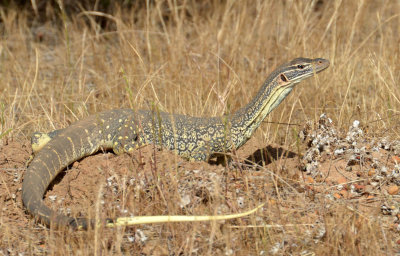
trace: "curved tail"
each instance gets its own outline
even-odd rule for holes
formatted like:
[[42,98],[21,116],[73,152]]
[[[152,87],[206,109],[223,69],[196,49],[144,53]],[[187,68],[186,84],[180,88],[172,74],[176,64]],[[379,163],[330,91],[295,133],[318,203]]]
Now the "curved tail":
[[[103,122],[107,116],[117,116],[114,111],[109,111],[78,122],[64,129],[60,132],[50,134],[48,139],[44,140],[45,146],[42,147],[41,142],[35,143],[41,148],[31,162],[25,174],[22,186],[22,200],[28,212],[34,216],[39,221],[47,226],[64,227],[70,227],[74,229],[87,229],[96,225],[103,225],[110,227],[150,223],[188,221],[202,221],[223,220],[241,217],[248,215],[259,209],[262,205],[244,213],[228,215],[202,216],[152,216],[122,217],[114,219],[107,219],[103,222],[99,222],[92,219],[84,218],[75,218],[62,215],[51,209],[44,204],[43,197],[48,187],[57,175],[71,164],[76,161],[97,151],[102,147],[108,148],[110,143],[106,138],[110,140],[113,136],[102,132],[105,125]],[[43,136],[38,133],[39,140]]]
[[[47,226],[64,227],[69,227],[75,230],[87,230],[89,227],[94,228],[96,224],[102,224],[108,227],[125,226],[130,225],[154,223],[169,222],[182,222],[209,221],[224,220],[242,217],[249,215],[261,208],[265,204],[261,204],[255,208],[243,213],[224,215],[198,216],[148,216],[126,217],[121,217],[114,219],[107,219],[102,223],[94,221],[96,220],[85,218],[74,218],[59,214],[45,205],[43,200],[43,196],[49,185],[56,176],[65,168],[74,161],[81,159],[84,156],[92,154],[88,151],[80,155],[68,150],[64,142],[70,141],[70,137],[66,136],[61,136],[55,143],[51,141],[39,152],[31,163],[25,175],[22,187],[22,200],[28,211],[39,221]],[[62,154],[69,156],[70,161],[62,161]]]
[[69,226],[76,229],[86,229],[90,226],[94,226],[94,221],[86,218],[74,218],[59,214],[44,204],[43,197],[48,187],[57,175],[69,165],[75,161],[93,153],[99,149],[99,142],[98,138],[92,138],[92,141],[79,139],[82,137],[82,133],[77,130],[81,129],[65,129],[62,133],[57,135],[44,146],[36,155],[30,164],[25,174],[22,186],[22,200],[28,212],[32,214],[39,221],[48,226],[52,225],[59,226]]

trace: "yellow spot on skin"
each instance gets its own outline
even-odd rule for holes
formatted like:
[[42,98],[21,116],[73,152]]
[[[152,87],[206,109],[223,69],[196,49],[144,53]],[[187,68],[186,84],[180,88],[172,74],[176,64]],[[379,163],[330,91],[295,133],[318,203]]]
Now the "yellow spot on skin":
[[101,132],[103,131],[99,130],[99,134],[103,133]]
[[128,136],[125,136],[125,139],[128,139]]
[[126,129],[127,127],[129,126],[125,124]]
[[118,142],[114,142],[115,147],[117,144],[118,146]]
[[110,126],[108,125],[107,124],[106,129],[109,129]]
[[43,148],[51,139],[48,135],[49,134],[37,134],[33,135],[37,138],[37,141],[32,144],[32,146],[31,146],[33,151],[36,152]]
[[67,137],[67,138],[70,142],[72,147],[73,156],[75,153],[75,146],[71,137]]
[[120,119],[117,121],[121,123],[122,121],[122,119]]
[[101,122],[104,123],[106,121],[103,119],[101,119]]
[[122,140],[122,138],[124,137],[120,136],[119,135],[118,140]]

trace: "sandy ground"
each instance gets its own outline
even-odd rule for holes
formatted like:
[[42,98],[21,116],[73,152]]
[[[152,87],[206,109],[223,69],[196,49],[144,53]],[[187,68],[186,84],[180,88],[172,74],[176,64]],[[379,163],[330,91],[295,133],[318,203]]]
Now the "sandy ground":
[[[75,163],[54,181],[45,196],[46,204],[61,213],[73,216],[96,216],[102,218],[108,217],[142,215],[200,215],[243,212],[263,202],[268,203],[256,214],[256,219],[230,221],[231,225],[262,224],[293,224],[293,217],[300,224],[315,224],[314,229],[308,235],[311,240],[325,239],[326,227],[320,226],[324,215],[335,206],[367,223],[371,218],[379,218],[382,225],[393,233],[392,242],[396,248],[399,211],[395,201],[398,191],[398,167],[397,144],[384,139],[367,138],[355,122],[347,131],[337,132],[327,117],[323,117],[313,129],[309,126],[304,128],[299,137],[303,155],[284,149],[278,145],[269,145],[264,148],[254,138],[234,154],[232,165],[227,167],[203,162],[188,162],[172,153],[149,145],[133,153],[117,156],[110,152],[101,152]],[[23,237],[26,230],[36,230],[31,238],[38,247],[46,243],[46,228],[35,222],[24,210],[21,200],[21,186],[26,168],[25,163],[31,154],[30,143],[25,140],[5,140],[0,149],[0,226],[8,228],[2,235],[3,246],[8,235]],[[124,241],[128,244],[134,237],[137,241],[141,239],[140,249],[149,255],[156,252],[160,255],[167,254],[163,246],[149,242],[157,240],[160,235],[151,227],[138,233],[138,229],[129,229],[125,232]]]

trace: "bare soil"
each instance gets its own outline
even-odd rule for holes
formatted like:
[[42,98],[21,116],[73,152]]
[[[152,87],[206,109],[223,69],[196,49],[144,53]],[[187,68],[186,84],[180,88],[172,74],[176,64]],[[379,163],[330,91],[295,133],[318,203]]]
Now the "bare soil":
[[[85,216],[101,218],[123,216],[158,215],[204,215],[238,213],[253,208],[263,202],[268,203],[254,215],[236,220],[214,223],[203,223],[194,225],[177,223],[150,225],[140,225],[126,228],[120,238],[120,250],[127,252],[133,249],[138,250],[145,255],[170,255],[169,247],[171,243],[184,241],[185,236],[210,236],[217,240],[210,248],[205,240],[195,239],[190,246],[201,254],[207,254],[211,248],[221,253],[229,252],[252,251],[251,238],[261,232],[279,232],[286,230],[283,241],[265,247],[272,253],[282,247],[308,247],[332,238],[342,223],[331,223],[334,214],[342,213],[344,219],[356,219],[360,226],[351,228],[341,234],[343,239],[350,239],[358,232],[365,232],[363,225],[381,227],[389,237],[380,250],[396,251],[399,210],[393,199],[398,192],[389,190],[397,187],[397,179],[391,179],[389,174],[376,183],[376,175],[383,175],[382,166],[395,171],[399,158],[394,152],[394,145],[386,146],[361,135],[355,139],[357,147],[351,146],[352,141],[348,139],[347,150],[338,155],[334,154],[346,138],[339,135],[330,141],[330,146],[321,147],[315,140],[335,129],[332,125],[324,126],[326,120],[320,119],[320,127],[311,131],[306,127],[302,133],[306,134],[301,144],[305,156],[300,156],[292,151],[283,149],[278,144],[265,147],[255,140],[250,140],[244,147],[233,153],[232,160],[228,167],[204,162],[189,162],[170,152],[151,145],[142,148],[133,153],[117,156],[110,152],[101,152],[75,163],[58,177],[50,187],[45,197],[46,204],[61,213],[73,216]],[[0,151],[1,184],[0,188],[1,218],[0,226],[8,227],[0,236],[4,247],[9,236],[23,236],[29,229],[30,237],[23,243],[27,250],[36,253],[50,251],[48,241],[50,232],[58,234],[71,234],[70,230],[58,233],[36,223],[24,210],[21,200],[21,186],[26,162],[31,154],[30,143],[25,140],[5,141]],[[308,152],[315,152],[315,146],[319,147],[320,152],[312,157],[318,164],[316,169],[309,171],[307,156]],[[116,243],[113,229],[101,230],[102,238],[110,244]],[[165,232],[164,226],[182,225],[182,234]],[[369,148],[356,159],[348,150],[358,148]],[[9,250],[2,253],[12,252],[13,244],[9,244]],[[298,232],[302,233],[303,240],[298,241]],[[81,230],[76,242],[84,237]],[[379,162],[383,165],[373,167],[373,162]],[[242,243],[242,239],[248,239],[249,243]],[[355,129],[350,127],[348,134]]]

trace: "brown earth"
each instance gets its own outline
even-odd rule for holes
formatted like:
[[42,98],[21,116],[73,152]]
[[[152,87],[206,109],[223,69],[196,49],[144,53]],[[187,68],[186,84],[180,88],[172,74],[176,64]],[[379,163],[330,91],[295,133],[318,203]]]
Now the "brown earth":
[[[166,150],[162,150],[150,145],[142,148],[133,153],[117,156],[109,152],[101,152],[75,163],[52,184],[45,197],[45,203],[61,213],[73,216],[106,217],[152,215],[203,215],[237,213],[252,208],[263,202],[268,203],[253,216],[219,223],[219,228],[211,228],[216,224],[200,223],[194,231],[186,224],[168,224],[146,225],[126,228],[120,240],[122,251],[139,250],[146,255],[168,255],[167,245],[174,239],[181,241],[187,236],[207,237],[211,231],[218,242],[212,247],[221,253],[227,250],[236,252],[253,250],[251,243],[247,244],[248,248],[237,248],[247,243],[234,243],[235,239],[226,240],[225,236],[251,240],[256,233],[243,233],[243,226],[271,224],[272,232],[286,231],[284,244],[278,242],[268,251],[272,253],[278,248],[302,246],[306,247],[325,240],[340,228],[348,230],[339,236],[348,239],[363,231],[363,227],[341,227],[341,223],[332,223],[333,215],[341,213],[344,219],[357,218],[356,222],[391,231],[388,243],[380,245],[386,250],[389,243],[395,246],[397,239],[398,207],[393,200],[398,192],[396,180],[384,176],[377,186],[374,177],[383,173],[371,164],[377,160],[389,169],[394,169],[399,159],[391,147],[380,146],[376,152],[361,154],[362,161],[353,161],[351,154],[344,153],[334,157],[333,147],[340,148],[332,143],[312,158],[318,161],[317,173],[308,171],[306,154],[300,157],[294,152],[282,149],[277,145],[270,145],[265,148],[255,140],[251,140],[234,154],[232,163],[228,167],[202,162],[189,162]],[[30,143],[25,140],[5,141],[0,150],[0,205],[1,209],[0,226],[7,227],[0,236],[4,246],[7,240],[14,236],[21,237],[21,243],[17,248],[36,253],[49,252],[49,234],[49,230],[37,223],[25,212],[21,202],[21,186],[26,162],[31,154]],[[376,141],[361,136],[357,137],[358,147],[376,148]],[[168,225],[181,225],[185,234],[172,234],[161,230]],[[193,247],[203,254],[210,250],[204,240],[195,239]],[[312,139],[306,128],[302,147],[306,147],[308,152],[313,152]],[[322,126],[320,120],[320,127],[312,133],[320,137],[335,128]],[[109,243],[115,239],[112,229],[102,231],[103,239]],[[84,236],[76,235],[74,243],[79,243]],[[6,252],[13,253],[14,244],[10,244]],[[297,240],[299,232],[303,234],[304,241]],[[27,230],[36,230],[25,237]]]

